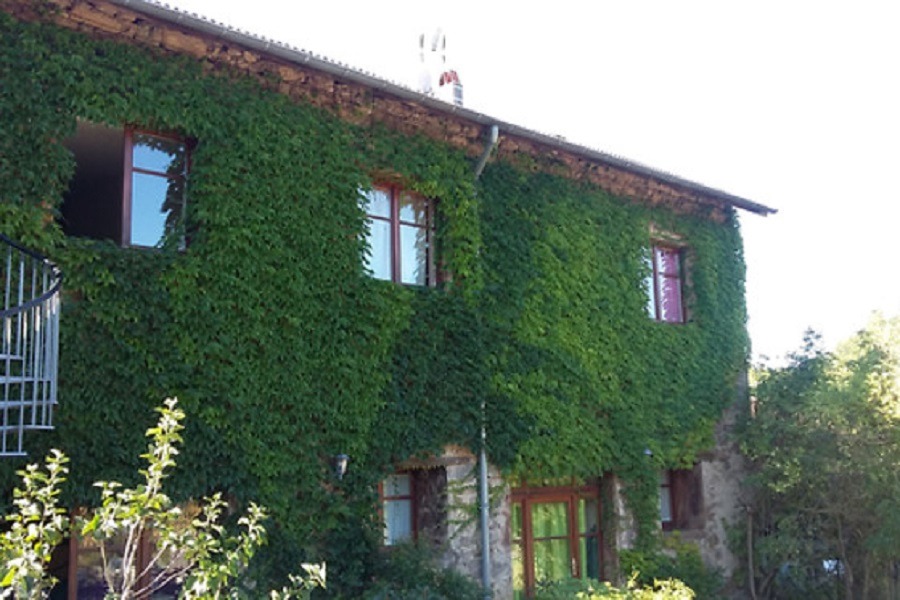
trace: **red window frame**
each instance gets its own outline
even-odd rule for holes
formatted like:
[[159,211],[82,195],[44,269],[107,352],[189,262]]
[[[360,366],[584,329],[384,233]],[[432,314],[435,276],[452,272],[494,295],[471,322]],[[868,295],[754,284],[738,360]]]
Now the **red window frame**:
[[[522,487],[511,490],[511,504],[521,505],[522,525],[522,538],[516,538],[511,528],[509,537],[511,546],[521,545],[524,565],[524,597],[529,598],[533,596],[537,582],[535,578],[535,562],[534,537],[531,508],[534,504],[549,503],[565,503],[567,510],[567,531],[565,536],[552,536],[538,539],[538,541],[557,539],[568,539],[570,562],[570,577],[583,578],[587,576],[582,571],[582,558],[580,554],[580,543],[582,539],[595,540],[597,552],[596,572],[603,576],[603,535],[600,526],[602,514],[602,501],[598,483],[580,486]],[[579,530],[579,517],[578,512],[580,500],[595,500],[597,532],[585,534]]]
[[[124,131],[123,158],[124,169],[122,203],[121,246],[126,247],[144,248],[153,247],[132,243],[133,232],[132,221],[134,193],[133,185],[134,173],[168,179],[178,179],[185,186],[190,169],[191,155],[191,145],[188,140],[178,136],[130,127],[126,127]],[[143,135],[177,143],[184,147],[185,157],[185,165],[184,172],[180,174],[167,173],[134,166],[134,135]],[[187,200],[183,197],[181,219],[184,219]],[[181,246],[185,246],[186,242],[182,239]]]
[[[426,271],[424,287],[434,287],[437,283],[434,252],[434,202],[429,198],[409,191],[396,184],[377,184],[371,188],[373,192],[382,192],[387,195],[390,205],[388,216],[375,215],[367,212],[366,217],[371,221],[385,222],[389,224],[390,259],[390,277],[386,279],[398,284],[411,285],[422,285],[414,283],[402,281],[403,273],[403,264],[401,232],[401,228],[416,228],[425,230],[426,236],[426,252],[425,267]],[[425,206],[425,221],[424,225],[401,219],[400,208],[401,198],[405,195],[423,202]]]
[[[650,247],[650,257],[651,275],[648,287],[648,311],[653,318],[659,322],[676,323],[686,323],[686,312],[684,300],[684,249],[676,246],[656,243]],[[666,296],[663,288],[667,289],[671,285],[676,286],[677,306],[673,309],[665,306]],[[666,256],[674,258],[675,267],[666,269],[665,265],[673,262],[664,260]]]
[[386,502],[399,501],[408,501],[410,509],[410,517],[409,526],[410,536],[408,541],[416,541],[418,538],[418,522],[417,513],[418,499],[416,487],[416,479],[411,472],[401,471],[387,476],[404,476],[408,477],[409,483],[409,494],[389,495],[385,493],[385,481],[387,477],[378,483],[379,504],[379,514],[384,528],[382,540],[382,544],[386,547],[390,547],[408,540],[400,540],[396,543],[392,542],[388,539],[388,524],[386,520],[385,509]]

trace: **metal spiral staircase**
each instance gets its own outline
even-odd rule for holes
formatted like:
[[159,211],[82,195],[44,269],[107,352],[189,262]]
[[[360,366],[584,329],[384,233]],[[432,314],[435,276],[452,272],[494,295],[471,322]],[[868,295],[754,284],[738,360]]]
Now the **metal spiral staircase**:
[[46,258],[21,246],[0,233],[0,278],[2,301],[0,308],[0,456],[25,456],[23,443],[25,433],[32,430],[53,429],[53,410],[57,402],[57,386],[60,294],[62,275],[55,265]]

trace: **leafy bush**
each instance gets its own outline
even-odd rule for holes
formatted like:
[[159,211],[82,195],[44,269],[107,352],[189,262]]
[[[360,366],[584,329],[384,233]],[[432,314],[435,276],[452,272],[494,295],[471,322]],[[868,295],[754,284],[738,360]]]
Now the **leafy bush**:
[[647,585],[642,585],[637,581],[638,577],[634,574],[624,589],[615,587],[606,582],[591,580],[572,579],[540,586],[535,595],[535,600],[592,600],[603,599],[632,600],[693,600],[695,596],[694,592],[682,582],[675,579],[655,580]]
[[677,533],[663,537],[661,550],[656,552],[622,551],[620,555],[623,571],[635,573],[637,582],[646,585],[658,580],[680,580],[690,587],[699,599],[717,598],[723,584],[723,579],[720,572],[706,566],[700,555],[699,549],[695,544],[683,541]]
[[377,568],[375,580],[364,595],[365,600],[482,600],[484,595],[482,587],[472,580],[452,570],[439,567],[436,563],[432,552],[420,545],[412,544],[406,544],[390,548],[384,555]]
[[[0,598],[43,599],[56,582],[44,568],[49,564],[53,550],[69,534],[94,541],[100,547],[108,600],[122,600],[148,596],[175,580],[182,583],[178,598],[199,600],[224,597],[249,598],[253,594],[240,588],[238,580],[245,572],[255,552],[265,541],[265,510],[252,502],[246,515],[237,520],[242,529],[238,535],[229,534],[220,523],[226,503],[218,494],[201,501],[196,514],[186,515],[163,491],[163,482],[175,464],[184,412],[178,408],[176,399],[167,399],[161,409],[158,424],[146,432],[152,441],[143,457],[148,467],[140,472],[145,481],[131,489],[114,482],[101,482],[94,484],[102,490],[102,505],[72,522],[58,503],[59,489],[68,473],[67,458],[56,449],[47,457],[45,470],[31,464],[20,472],[24,486],[14,491],[16,512],[4,517],[11,527],[0,535],[0,561],[3,577],[0,581]],[[305,577],[290,576],[290,585],[267,595],[273,599],[308,598],[310,590],[325,585],[325,565],[304,564]],[[149,565],[140,565],[140,549],[151,532],[154,538],[155,548]],[[123,537],[127,541],[114,562],[108,545],[113,539]],[[151,566],[159,571],[150,578]]]

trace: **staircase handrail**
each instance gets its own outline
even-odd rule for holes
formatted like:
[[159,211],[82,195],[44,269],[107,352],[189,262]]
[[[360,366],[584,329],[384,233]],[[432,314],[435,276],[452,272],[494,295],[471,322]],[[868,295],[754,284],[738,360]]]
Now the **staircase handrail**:
[[5,309],[0,308],[0,318],[9,317],[39,305],[45,302],[58,293],[62,284],[62,273],[58,267],[44,255],[24,247],[18,243],[12,240],[0,232],[0,242],[12,247],[21,252],[28,255],[44,264],[50,269],[53,279],[53,283],[48,289],[40,295],[19,305]]

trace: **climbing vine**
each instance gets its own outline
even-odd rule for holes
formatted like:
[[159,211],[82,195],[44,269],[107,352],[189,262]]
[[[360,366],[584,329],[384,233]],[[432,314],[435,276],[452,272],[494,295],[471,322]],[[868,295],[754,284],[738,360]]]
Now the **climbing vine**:
[[[275,553],[346,561],[332,571],[335,588],[348,590],[365,580],[365,549],[377,544],[371,507],[376,483],[392,462],[439,451],[448,443],[477,449],[484,400],[491,460],[513,475],[589,478],[614,471],[632,483],[633,507],[649,533],[656,469],[688,464],[711,443],[712,426],[729,400],[746,354],[740,237],[733,214],[724,226],[702,215],[682,215],[623,199],[541,170],[493,162],[475,183],[470,157],[428,138],[402,135],[380,125],[350,125],[323,109],[301,104],[232,73],[206,73],[199,63],[0,15],[0,125],[0,230],[54,256],[66,273],[59,412],[54,433],[29,438],[34,456],[58,446],[70,456],[73,475],[64,499],[71,505],[96,504],[89,481],[133,479],[146,417],[162,397],[177,395],[189,416],[184,451],[170,489],[176,500],[220,491],[240,502],[253,498],[270,508],[277,525],[271,547]],[[57,216],[75,164],[61,142],[74,133],[78,119],[116,126],[131,124],[195,139],[187,197],[190,246],[153,251],[123,250],[110,243],[63,237]],[[451,275],[439,289],[408,289],[368,278],[362,267],[365,225],[360,191],[386,175],[438,201],[437,236],[442,268]],[[644,281],[651,226],[678,234],[689,247],[689,324],[658,324],[646,316]],[[351,469],[339,486],[330,479],[330,458],[339,452],[351,455]],[[2,463],[0,478],[9,489],[16,464]]]

